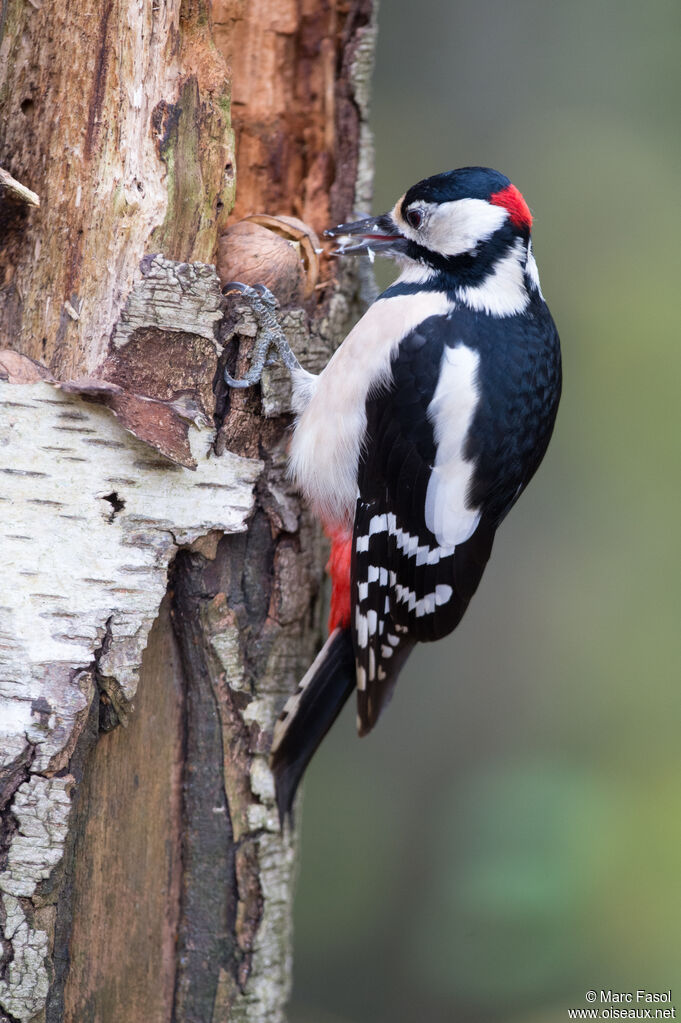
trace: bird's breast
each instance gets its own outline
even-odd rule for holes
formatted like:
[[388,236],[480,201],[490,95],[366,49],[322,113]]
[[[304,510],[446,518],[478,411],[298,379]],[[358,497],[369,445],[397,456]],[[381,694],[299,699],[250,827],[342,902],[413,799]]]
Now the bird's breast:
[[445,316],[455,307],[445,292],[425,291],[417,295],[399,295],[377,299],[351,331],[312,386],[308,380],[301,382],[301,393],[306,389],[309,400],[296,422],[289,455],[291,474],[319,516],[327,523],[342,525],[352,521],[357,493],[358,462],[366,430],[366,403],[368,395],[389,381],[391,357],[403,338],[423,321],[434,316]]

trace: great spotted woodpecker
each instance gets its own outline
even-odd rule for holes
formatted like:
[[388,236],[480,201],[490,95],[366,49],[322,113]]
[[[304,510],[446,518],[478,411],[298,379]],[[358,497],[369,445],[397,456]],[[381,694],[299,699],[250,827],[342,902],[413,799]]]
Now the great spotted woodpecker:
[[549,444],[561,392],[561,364],[558,334],[542,294],[530,237],[532,216],[521,194],[502,173],[474,166],[430,177],[409,188],[388,214],[340,226],[326,233],[340,240],[339,254],[378,253],[395,258],[402,272],[368,309],[318,377],[300,368],[275,325],[267,294],[234,286],[251,294],[271,328],[250,378],[232,385],[251,383],[259,376],[267,349],[274,342],[291,372],[297,417],[290,448],[291,474],[332,537],[330,565],[333,588],[328,640],[284,708],[275,728],[271,758],[281,819],[291,812],[296,789],[311,757],[352,691],[356,688],[359,735],[369,733],[389,699],[399,673],[415,643],[443,638],[457,626],[478,586],[491,551],[495,531],[534,475]]

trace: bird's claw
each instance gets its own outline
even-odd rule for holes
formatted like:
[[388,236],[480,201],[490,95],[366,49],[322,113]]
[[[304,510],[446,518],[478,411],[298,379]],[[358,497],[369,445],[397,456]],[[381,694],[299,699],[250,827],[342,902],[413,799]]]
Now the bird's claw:
[[245,389],[250,387],[257,383],[259,378],[253,379],[249,379],[247,373],[247,376],[243,378],[233,378],[225,368],[224,373],[224,382],[230,387],[236,389]]
[[269,289],[264,285],[259,283],[252,286],[244,284],[240,282],[229,282],[222,287],[222,294],[227,295],[231,293],[237,292],[249,300],[258,299],[274,309],[279,307],[278,301]]
[[273,313],[279,306],[277,299],[267,287],[261,284],[252,286],[237,282],[229,282],[222,287],[222,295],[237,293],[249,301],[258,322],[258,333],[254,344],[250,368],[243,378],[234,378],[225,369],[223,378],[229,387],[242,389],[247,388],[259,382],[264,367],[275,365],[278,360],[272,349],[276,349],[278,355],[290,371],[300,367]]

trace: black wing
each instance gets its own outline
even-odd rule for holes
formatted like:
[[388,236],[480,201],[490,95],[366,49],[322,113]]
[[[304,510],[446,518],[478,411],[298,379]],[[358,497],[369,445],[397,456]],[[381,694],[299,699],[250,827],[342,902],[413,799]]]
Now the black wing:
[[[557,336],[550,317],[485,319],[486,335],[480,338],[480,318],[458,309],[452,317],[428,319],[404,338],[392,360],[390,383],[367,400],[367,428],[359,470],[359,490],[354,527],[352,568],[353,640],[357,665],[359,734],[370,731],[391,693],[399,671],[416,641],[437,640],[456,628],[476,590],[491,552],[496,527],[534,473],[548,444],[560,392],[560,365]],[[478,402],[466,443],[465,458],[475,464],[469,502],[480,511],[480,521],[470,537],[455,547],[442,547],[425,522],[426,494],[437,448],[428,409],[436,388],[445,345],[467,344],[479,355]]]

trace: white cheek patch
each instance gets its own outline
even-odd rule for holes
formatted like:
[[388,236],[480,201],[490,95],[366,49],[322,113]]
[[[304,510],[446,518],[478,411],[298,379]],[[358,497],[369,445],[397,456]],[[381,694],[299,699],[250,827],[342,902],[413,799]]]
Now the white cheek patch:
[[452,257],[469,251],[490,238],[508,219],[508,212],[505,208],[491,204],[483,199],[466,198],[440,204],[432,203],[418,203],[418,208],[423,214],[424,220],[423,225],[418,231],[411,228],[400,215],[399,221],[400,227],[406,236],[429,249],[442,255]]
[[438,205],[427,223],[426,236],[428,247],[448,256],[455,256],[471,250],[488,239],[504,224],[508,217],[508,212],[502,207],[493,205],[484,200],[468,198]]
[[453,348],[445,347],[438,384],[428,410],[437,445],[435,463],[429,481],[426,494],[425,517],[426,524],[442,548],[451,548],[467,540],[475,530],[480,520],[480,512],[467,506],[467,497],[474,471],[474,462],[464,459],[464,446],[478,402],[477,370],[479,363],[479,355],[463,344]]

